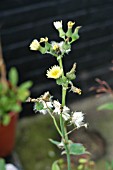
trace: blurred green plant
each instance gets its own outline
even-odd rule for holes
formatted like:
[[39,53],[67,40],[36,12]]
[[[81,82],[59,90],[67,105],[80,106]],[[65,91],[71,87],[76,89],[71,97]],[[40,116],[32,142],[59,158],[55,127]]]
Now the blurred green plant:
[[6,170],[5,164],[5,160],[2,158],[0,158],[0,170]]
[[30,81],[25,82],[19,85],[19,86],[17,85],[18,83],[19,76],[16,68],[14,67],[12,67],[9,71],[8,75],[8,79],[4,81],[1,80],[0,83],[0,124],[4,125],[8,125],[10,121],[11,118],[10,113],[13,112],[16,114],[22,110],[21,102],[24,102],[26,99],[30,94],[29,88],[32,86],[32,82]]

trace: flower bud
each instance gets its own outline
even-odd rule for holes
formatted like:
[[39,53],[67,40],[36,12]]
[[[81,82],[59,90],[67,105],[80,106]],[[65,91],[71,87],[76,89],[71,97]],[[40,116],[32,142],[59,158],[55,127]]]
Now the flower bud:
[[59,36],[64,39],[65,37],[65,33],[62,28],[62,21],[55,21],[57,22],[53,22],[53,23],[55,27],[59,32]]
[[30,49],[35,51],[39,50],[40,46],[40,42],[39,44],[38,40],[34,39],[30,45]]
[[79,39],[79,37],[78,32],[81,27],[82,26],[77,26],[79,27],[76,27],[73,34],[72,35],[72,42],[77,41],[75,40]]

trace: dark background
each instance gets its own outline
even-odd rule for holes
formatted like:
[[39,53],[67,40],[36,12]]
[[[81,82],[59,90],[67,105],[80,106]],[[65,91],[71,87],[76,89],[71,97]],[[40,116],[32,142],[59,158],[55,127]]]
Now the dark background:
[[[36,97],[48,90],[57,98],[60,99],[60,89],[55,83],[53,79],[47,79],[45,75],[48,68],[52,65],[56,64],[55,58],[49,55],[41,55],[40,53],[31,51],[29,49],[29,45],[33,39],[47,36],[51,40],[61,41],[58,37],[57,31],[54,28],[52,22],[58,20],[63,20],[64,28],[66,28],[67,21],[71,20],[76,22],[76,26],[82,25],[80,32],[80,39],[72,46],[72,50],[70,54],[64,58],[65,66],[65,70],[68,71],[72,66],[75,61],[77,64],[77,76],[75,84],[82,89],[83,93],[80,97],[71,93],[68,94],[68,103],[74,100],[79,100],[85,97],[93,95],[93,93],[89,91],[89,88],[95,85],[95,78],[97,77],[106,80],[112,87],[113,83],[113,79],[112,81],[113,74],[110,70],[111,62],[113,58],[113,46],[112,48],[113,40],[113,0],[46,0],[5,0],[0,0],[0,30],[3,53],[4,58],[6,65],[8,71],[11,66],[16,66],[19,72],[20,78],[20,83],[27,80],[33,80],[33,86],[31,89],[31,96]],[[24,108],[21,115],[31,115],[32,111],[32,107],[31,104],[23,104]]]

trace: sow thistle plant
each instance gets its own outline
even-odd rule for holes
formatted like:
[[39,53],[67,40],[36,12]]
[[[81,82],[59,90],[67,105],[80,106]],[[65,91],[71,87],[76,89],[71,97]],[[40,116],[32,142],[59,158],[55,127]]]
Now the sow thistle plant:
[[[61,141],[56,141],[52,139],[49,139],[52,143],[56,145],[60,150],[61,148],[61,154],[66,154],[67,158],[67,170],[71,170],[71,155],[80,155],[88,153],[83,145],[79,143],[75,143],[69,139],[69,134],[75,130],[76,130],[84,126],[86,129],[87,127],[87,123],[85,123],[84,118],[85,114],[81,112],[76,111],[72,111],[69,107],[66,106],[66,95],[67,91],[71,91],[80,95],[81,93],[81,89],[77,87],[74,86],[72,81],[76,78],[76,63],[74,63],[70,71],[66,73],[64,72],[63,63],[62,61],[64,56],[70,52],[72,43],[76,41],[79,37],[78,30],[79,32],[80,27],[76,27],[73,32],[73,30],[72,30],[75,23],[76,22],[69,21],[67,24],[67,32],[64,32],[63,27],[62,21],[57,21],[53,23],[53,24],[59,34],[59,37],[63,40],[59,42],[52,41],[50,43],[48,37],[33,40],[31,44],[30,45],[30,49],[36,51],[38,51],[43,54],[49,54],[56,58],[58,64],[53,66],[47,70],[47,75],[46,73],[47,78],[50,78],[55,79],[57,85],[61,86],[62,90],[62,100],[61,104],[58,100],[54,100],[53,96],[51,95],[49,91],[46,92],[38,98],[34,99],[29,97],[27,101],[30,102],[34,102],[34,108],[35,112],[39,112],[43,114],[43,115],[48,114],[49,114],[53,121],[56,128],[56,129],[61,137]],[[60,170],[59,164],[57,159],[52,165],[52,170]],[[68,126],[73,127],[72,130],[67,131],[67,126]],[[58,120],[56,120],[56,119],[56,114],[58,118]],[[59,119],[59,124],[58,122]]]

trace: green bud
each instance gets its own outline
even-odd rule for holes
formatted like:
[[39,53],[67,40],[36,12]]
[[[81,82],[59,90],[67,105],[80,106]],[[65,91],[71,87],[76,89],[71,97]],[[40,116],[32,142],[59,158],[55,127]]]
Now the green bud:
[[63,38],[64,40],[65,36],[65,33],[62,28],[60,28],[58,29],[59,33],[59,37]]
[[75,71],[76,67],[76,63],[74,63],[72,69],[68,72],[66,73],[66,77],[70,80],[74,80],[76,78]]
[[77,40],[78,38],[79,40],[79,37],[78,32],[81,27],[82,26],[77,26],[79,27],[76,27],[72,35],[72,42],[71,43]]
[[39,51],[43,54],[47,53],[46,52],[46,48],[41,46],[40,45]]
[[72,35],[72,28],[68,28],[67,33],[66,31],[66,36],[69,37],[73,36]]

